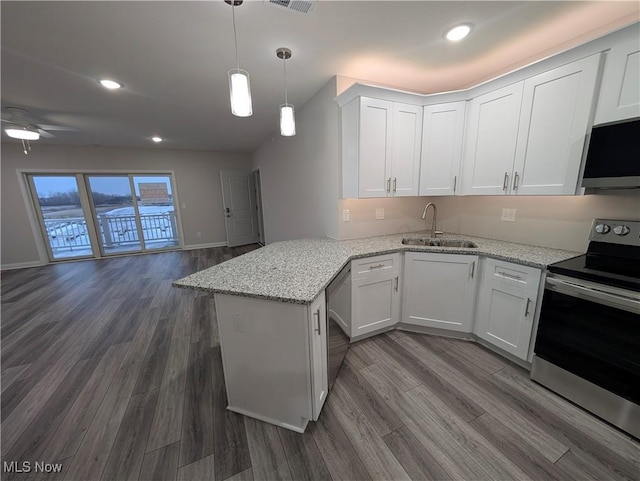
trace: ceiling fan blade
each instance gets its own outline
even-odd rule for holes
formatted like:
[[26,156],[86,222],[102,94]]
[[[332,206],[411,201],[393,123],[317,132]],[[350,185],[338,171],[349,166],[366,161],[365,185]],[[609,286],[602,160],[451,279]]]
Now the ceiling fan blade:
[[42,137],[47,138],[53,138],[56,136],[44,130],[40,129],[38,129],[38,132]]
[[55,125],[39,124],[39,128],[42,129],[50,131],[62,131],[77,132],[78,128]]

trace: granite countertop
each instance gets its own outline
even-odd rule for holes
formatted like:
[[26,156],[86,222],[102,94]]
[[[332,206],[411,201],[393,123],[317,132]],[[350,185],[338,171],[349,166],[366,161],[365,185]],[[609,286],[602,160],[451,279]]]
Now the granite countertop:
[[582,253],[462,235],[445,235],[437,239],[466,239],[478,244],[476,248],[445,247],[402,245],[403,237],[428,237],[427,232],[415,232],[341,241],[325,238],[294,240],[274,243],[173,282],[174,287],[193,289],[214,293],[221,293],[301,304],[310,304],[349,261],[353,259],[394,252],[432,252],[480,255],[543,269],[550,264],[577,256]]

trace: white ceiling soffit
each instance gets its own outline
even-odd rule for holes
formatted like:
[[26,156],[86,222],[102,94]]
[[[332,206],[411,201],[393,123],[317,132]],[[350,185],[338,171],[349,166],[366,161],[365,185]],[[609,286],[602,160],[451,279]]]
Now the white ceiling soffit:
[[[241,119],[230,114],[227,72],[235,63],[231,7],[221,0],[188,2],[176,1],[46,1],[1,1],[1,57],[2,107],[25,108],[32,123],[65,126],[78,131],[58,131],[53,139],[40,139],[38,143],[252,152],[271,135],[278,135],[278,105],[283,102],[282,64],[273,53],[279,47],[289,47],[295,55],[287,65],[288,98],[298,110],[336,74],[419,93],[428,93],[465,88],[638,21],[640,5],[637,1],[489,1],[471,2],[449,1],[313,1],[307,14],[300,12],[301,0],[278,7],[265,0],[246,1],[236,9],[240,66],[250,72],[254,115]],[[444,34],[449,27],[464,22],[475,25],[470,36],[459,44],[445,41]],[[96,82],[97,78],[111,78],[125,85],[118,91],[106,91]],[[154,134],[166,139],[159,145],[149,141]],[[2,141],[12,142],[3,132]]]

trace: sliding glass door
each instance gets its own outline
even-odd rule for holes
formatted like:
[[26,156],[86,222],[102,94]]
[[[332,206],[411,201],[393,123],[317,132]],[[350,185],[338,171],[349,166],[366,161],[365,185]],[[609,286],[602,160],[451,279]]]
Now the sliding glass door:
[[171,176],[159,174],[140,175],[123,173],[114,175],[108,174],[77,174],[61,175],[29,174],[27,177],[51,260],[87,257],[96,257],[170,249],[180,246],[179,223],[175,207]]
[[48,254],[51,260],[76,258],[93,257],[94,253],[90,237],[89,228],[81,200],[77,175],[29,175],[28,179]]
[[171,178],[167,176],[148,176],[126,175],[111,176],[103,175],[89,175],[87,180],[92,206],[96,221],[103,255],[138,252],[171,248],[179,245],[179,238],[171,185]]
[[110,176],[100,175],[98,176],[87,176],[87,182],[96,226],[98,230],[101,247],[103,255],[108,255],[126,253],[141,252],[143,248],[141,240],[139,220],[136,214],[135,203],[129,175]]
[[167,176],[132,176],[137,201],[137,205],[142,231],[142,237],[146,250],[165,249],[179,245],[178,225],[171,186],[171,178]]

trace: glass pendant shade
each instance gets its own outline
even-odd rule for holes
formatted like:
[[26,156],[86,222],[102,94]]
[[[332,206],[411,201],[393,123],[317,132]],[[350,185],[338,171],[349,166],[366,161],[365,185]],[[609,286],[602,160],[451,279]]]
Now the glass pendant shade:
[[247,117],[252,115],[252,104],[249,75],[247,71],[237,68],[235,68],[228,71],[230,94],[231,110],[233,115],[240,117]]
[[290,104],[281,104],[280,107],[280,128],[282,136],[293,136],[296,134],[295,121],[295,117],[294,106]]
[[40,135],[37,131],[32,130],[28,129],[16,128],[8,128],[4,130],[9,137],[24,140],[38,140]]

